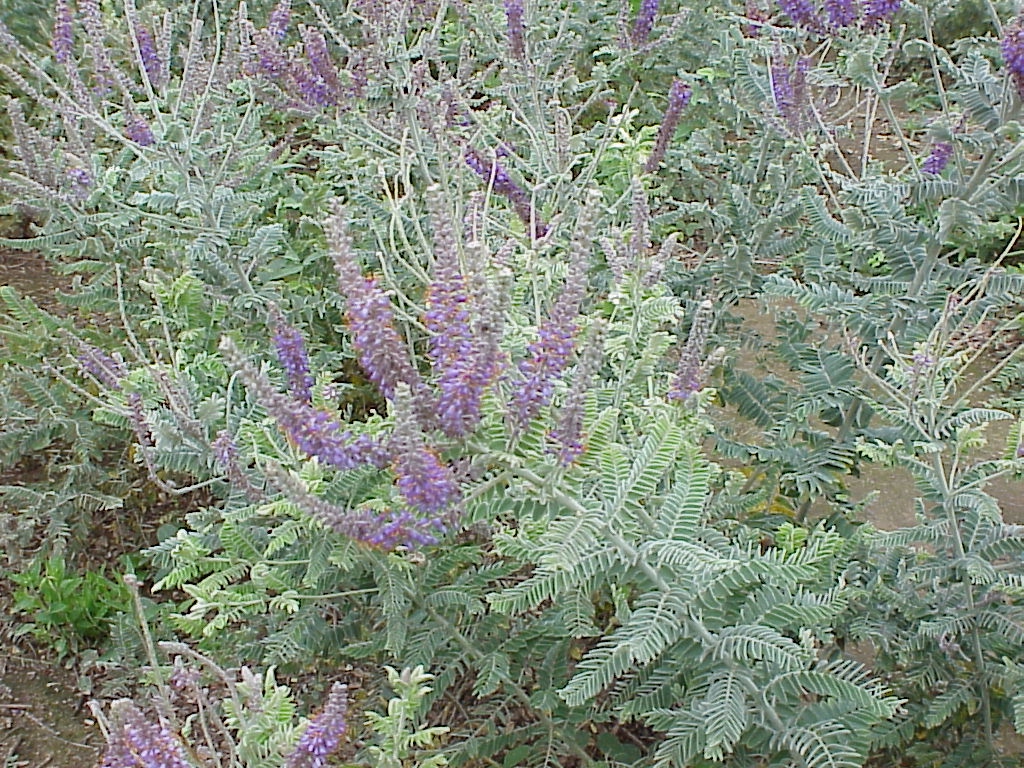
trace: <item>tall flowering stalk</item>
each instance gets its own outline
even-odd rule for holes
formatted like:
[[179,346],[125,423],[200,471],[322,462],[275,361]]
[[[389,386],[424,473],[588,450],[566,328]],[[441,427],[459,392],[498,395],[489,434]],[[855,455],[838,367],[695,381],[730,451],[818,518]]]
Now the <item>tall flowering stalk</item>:
[[471,148],[465,152],[465,163],[479,176],[490,184],[494,191],[509,200],[521,221],[528,227],[534,239],[542,238],[547,234],[548,226],[536,216],[528,192],[514,182],[502,165],[496,161],[492,163],[476,150]]
[[645,173],[652,173],[656,171],[664,158],[669,143],[675,132],[680,120],[682,112],[690,102],[692,95],[690,86],[677,77],[671,85],[668,97],[668,102],[654,147],[644,167]]
[[523,0],[504,0],[504,6],[506,15],[509,49],[513,57],[522,61],[526,59],[524,11]]
[[603,327],[596,322],[592,328],[577,367],[573,381],[554,428],[548,433],[548,437],[555,445],[554,453],[561,466],[568,466],[575,462],[585,451],[583,427],[585,400],[594,377],[598,370],[603,359]]
[[437,375],[437,409],[439,426],[449,437],[458,438],[470,433],[479,422],[481,397],[498,373],[498,359],[490,345],[488,332],[480,327],[482,317],[481,296],[472,295],[469,282],[460,269],[458,252],[453,231],[443,208],[443,202],[436,187],[428,190],[428,202],[432,216],[435,246],[435,258],[432,281],[427,290],[424,322],[430,335],[428,356]]
[[101,384],[114,391],[120,391],[122,387],[122,381],[127,374],[127,369],[123,361],[110,355],[96,347],[78,339],[79,351],[76,359],[82,370],[96,378]]
[[341,215],[337,212],[325,222],[329,244],[339,283],[339,290],[347,298],[346,321],[361,366],[369,379],[388,400],[395,400],[398,385],[404,384],[411,391],[415,410],[424,426],[433,426],[437,419],[433,398],[410,359],[409,350],[396,329],[390,300],[375,277],[365,277],[355,255]]
[[271,37],[279,41],[284,40],[291,17],[291,0],[280,0],[273,9],[269,17],[266,30]]
[[681,353],[676,372],[668,396],[672,400],[686,401],[703,387],[705,373],[703,355],[713,318],[714,304],[709,300],[704,300],[698,307],[692,322],[686,343]]
[[149,722],[130,700],[124,699],[113,702],[113,727],[108,737],[109,742],[100,768],[192,768],[182,745],[167,728]]
[[794,135],[802,135],[807,127],[807,115],[809,108],[809,99],[806,75],[809,68],[809,61],[801,56],[794,65],[790,65],[783,56],[781,47],[776,46],[770,68],[771,84],[774,103],[777,111],[784,121],[790,133]]
[[514,426],[518,429],[524,428],[551,399],[555,383],[564,370],[574,349],[574,341],[578,329],[580,307],[586,291],[589,259],[598,202],[595,196],[590,196],[581,213],[571,248],[566,283],[538,330],[537,339],[528,346],[526,358],[519,363],[518,370],[519,378],[510,403],[510,408]]
[[331,414],[308,403],[277,391],[264,374],[245,357],[230,338],[224,337],[220,349],[229,367],[234,370],[259,403],[265,408],[292,443],[308,455],[338,469],[345,470],[368,464],[381,467],[387,463],[387,454],[379,443],[365,435],[354,436]]
[[273,330],[272,339],[276,349],[279,361],[287,374],[290,392],[294,397],[307,403],[311,401],[313,381],[307,352],[302,334],[295,328],[286,322],[280,311],[275,308],[272,313],[273,319]]
[[460,500],[461,494],[458,482],[451,468],[441,460],[437,453],[428,447],[423,434],[409,407],[409,392],[403,387],[395,404],[395,428],[388,447],[393,458],[391,467],[396,479],[396,483],[403,500],[414,514],[427,520],[441,531],[447,528],[448,517]]
[[285,768],[323,768],[329,755],[337,750],[346,731],[347,695],[347,687],[338,681],[332,685],[327,702],[322,711],[310,721],[292,752],[285,762]]
[[68,0],[57,0],[55,8],[52,42],[52,47],[56,61],[66,65],[73,59],[73,13]]
[[644,45],[648,40],[653,29],[654,23],[660,4],[659,0],[641,0],[637,15],[630,36],[630,41],[635,48]]
[[1006,26],[1000,47],[1004,62],[1020,98],[1024,100],[1024,15],[1022,15]]

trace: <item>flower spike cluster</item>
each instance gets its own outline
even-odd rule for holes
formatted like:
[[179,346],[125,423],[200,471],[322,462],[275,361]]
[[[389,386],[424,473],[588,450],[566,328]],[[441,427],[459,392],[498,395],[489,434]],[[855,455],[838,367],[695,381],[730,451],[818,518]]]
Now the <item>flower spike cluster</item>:
[[947,165],[953,153],[953,145],[949,142],[944,142],[940,141],[935,143],[932,148],[929,156],[924,162],[921,169],[923,173],[933,175],[941,174]]
[[660,4],[660,0],[641,0],[640,6],[630,36],[630,41],[634,47],[639,47],[645,44],[648,40],[653,29],[655,20]]
[[367,435],[354,436],[331,414],[308,403],[277,391],[270,382],[241,352],[230,338],[224,337],[220,348],[229,367],[236,371],[246,387],[275,420],[280,428],[295,445],[309,456],[316,457],[326,464],[344,470],[367,464],[381,467],[387,464],[387,455],[378,443]]
[[692,322],[686,343],[681,353],[675,377],[668,396],[672,400],[686,401],[702,388],[705,371],[703,353],[712,323],[714,306],[710,300],[704,300],[698,307]]
[[526,60],[525,37],[524,10],[523,0],[504,0],[504,6],[506,15],[509,47],[512,56],[521,61]]
[[287,375],[291,394],[298,399],[307,402],[311,402],[313,381],[308,356],[303,337],[299,330],[287,323],[278,309],[272,309],[273,320],[273,331],[272,338],[279,360]]
[[167,728],[149,722],[129,699],[121,699],[112,704],[114,722],[109,738],[109,743],[100,768],[191,768],[182,745]]
[[450,437],[457,438],[469,434],[479,422],[481,400],[486,389],[498,375],[498,359],[488,331],[482,327],[484,314],[481,296],[472,294],[469,281],[460,269],[458,252],[453,231],[443,208],[443,202],[437,189],[432,187],[428,192],[428,203],[432,216],[435,246],[435,260],[432,281],[427,290],[424,322],[430,334],[428,356],[437,375],[437,413],[440,428]]
[[548,231],[548,225],[536,217],[529,195],[524,189],[514,182],[502,165],[496,161],[492,163],[476,150],[471,148],[465,152],[465,162],[479,177],[490,183],[494,191],[510,201],[517,215],[530,231],[534,240],[544,237]]
[[338,681],[332,685],[325,708],[311,720],[285,763],[285,768],[323,768],[329,755],[337,750],[346,731],[347,687]]
[[523,429],[551,399],[556,381],[564,370],[572,354],[579,321],[580,307],[586,291],[588,267],[598,201],[591,195],[581,212],[571,249],[566,283],[539,329],[537,339],[528,346],[527,357],[518,365],[519,379],[511,401],[511,414],[516,429]]
[[806,74],[809,68],[809,61],[801,56],[793,66],[785,61],[781,47],[777,45],[773,55],[770,70],[773,99],[777,111],[784,121],[790,133],[797,136],[803,134],[808,124],[809,98]]
[[346,320],[361,366],[369,379],[388,400],[395,400],[398,385],[403,384],[409,388],[417,415],[425,427],[433,426],[436,420],[435,403],[420,375],[410,360],[409,350],[396,329],[390,300],[375,277],[365,277],[355,255],[341,213],[336,213],[326,221],[328,240],[338,279],[340,292],[347,298]]
[[679,123],[683,109],[690,103],[692,92],[690,86],[677,77],[670,87],[668,98],[668,104],[664,114],[654,148],[644,167],[645,173],[652,173],[657,170],[666,153],[670,141]]
[[1007,69],[1021,99],[1024,99],[1024,15],[1020,15],[1005,28],[1000,48]]

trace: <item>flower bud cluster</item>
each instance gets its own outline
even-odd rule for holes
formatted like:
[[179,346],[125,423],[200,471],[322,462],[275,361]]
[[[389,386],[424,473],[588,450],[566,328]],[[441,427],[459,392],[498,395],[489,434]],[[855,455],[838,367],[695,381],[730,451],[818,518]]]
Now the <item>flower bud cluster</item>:
[[587,394],[603,359],[603,326],[595,325],[590,334],[583,352],[577,365],[575,375],[565,401],[560,411],[558,421],[555,426],[548,434],[548,438],[557,446],[554,452],[559,463],[563,466],[568,466],[576,461],[584,452],[583,433],[584,407]]
[[279,311],[275,309],[272,338],[279,360],[287,375],[290,393],[297,399],[311,403],[313,381],[307,352],[302,334],[295,328],[287,323]]
[[475,149],[469,148],[465,154],[465,162],[480,177],[489,183],[495,192],[512,202],[514,211],[531,233],[534,239],[542,238],[547,234],[548,226],[536,216],[528,193],[522,187],[515,183],[500,163],[490,161]]
[[690,86],[677,77],[671,85],[668,97],[668,102],[654,147],[644,167],[645,173],[652,173],[657,170],[666,153],[668,145],[679,123],[683,109],[690,103],[692,92]]
[[1024,14],[1005,27],[1000,49],[1008,72],[1021,99],[1024,99]]
[[108,738],[109,743],[100,768],[191,768],[182,745],[167,728],[149,722],[129,699],[117,700],[112,706],[114,723]]
[[704,300],[698,307],[692,322],[686,343],[681,353],[675,376],[668,395],[669,399],[682,401],[686,401],[702,388],[706,372],[703,359],[703,354],[713,319],[714,304],[709,300]]
[[403,500],[418,516],[430,518],[439,529],[446,527],[443,516],[457,504],[461,496],[459,484],[450,466],[444,463],[436,453],[427,446],[424,436],[409,407],[409,392],[403,388],[395,405],[395,427],[388,447],[392,456],[392,470],[396,478],[396,483]]
[[780,45],[776,46],[770,69],[772,91],[774,104],[778,114],[782,117],[789,132],[793,135],[802,135],[808,127],[808,115],[810,104],[806,75],[810,65],[806,58],[800,56],[794,66],[785,61]]
[[823,34],[845,28],[859,26],[866,30],[871,30],[895,14],[901,6],[901,0],[823,0],[821,9],[811,0],[778,0],[779,7],[794,23],[818,34]]
[[509,49],[513,57],[521,61],[526,60],[525,37],[524,10],[523,0],[504,0],[504,6],[506,15]]
[[953,153],[953,147],[951,143],[941,141],[934,144],[928,157],[924,162],[921,169],[923,173],[933,175],[941,174],[947,165]]
[[322,711],[310,721],[292,752],[285,762],[285,768],[323,768],[329,755],[337,750],[346,731],[347,689],[345,685],[336,681],[332,686],[327,702]]
[[639,47],[645,44],[648,40],[653,29],[654,23],[660,4],[660,0],[641,0],[637,15],[630,36],[630,41],[634,47]]

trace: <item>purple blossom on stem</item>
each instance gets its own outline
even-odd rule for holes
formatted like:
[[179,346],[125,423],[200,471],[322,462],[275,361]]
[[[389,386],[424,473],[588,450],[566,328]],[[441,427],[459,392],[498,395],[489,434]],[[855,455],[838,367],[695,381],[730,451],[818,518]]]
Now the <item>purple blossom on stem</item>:
[[163,68],[154,38],[148,28],[140,24],[135,27],[135,34],[140,59],[151,85],[158,86],[161,81]]
[[675,376],[668,395],[669,399],[682,401],[686,401],[702,388],[704,379],[703,352],[712,323],[714,304],[709,300],[704,300],[698,307],[692,322],[686,343],[681,353]]
[[936,175],[941,174],[947,165],[953,153],[953,145],[949,142],[943,142],[941,141],[934,144],[928,157],[924,162],[921,169],[923,173],[927,174]]
[[310,493],[300,481],[277,466],[271,464],[266,471],[267,475],[298,507],[330,529],[355,541],[386,550],[391,550],[399,546],[412,548],[434,544],[438,541],[438,527],[434,521],[418,518],[407,510],[378,510],[362,509],[352,510],[326,501]]
[[809,67],[809,62],[803,58],[798,59],[795,66],[791,66],[784,60],[781,48],[777,46],[770,66],[771,83],[774,103],[777,111],[784,120],[790,132],[795,135],[801,135],[806,129],[809,100],[807,90],[806,73]]
[[318,85],[318,92],[322,94],[321,100],[309,99],[315,103],[322,106],[338,104],[343,96],[343,88],[337,76],[337,68],[330,55],[325,37],[321,31],[313,27],[303,26],[300,31],[303,41],[303,46],[306,58],[309,64],[309,69]]
[[280,80],[289,72],[290,64],[276,37],[266,30],[256,30],[253,34],[253,43],[256,51],[257,59],[256,67],[258,72],[272,80]]
[[811,0],[778,0],[778,4],[780,8],[795,24],[804,26],[813,31],[821,31],[823,25],[814,4]]
[[864,23],[863,25],[865,29],[872,29],[880,23],[894,15],[901,8],[902,0],[867,0],[866,5]]
[[504,5],[507,23],[507,31],[510,51],[515,58],[522,60],[526,59],[524,12],[523,0],[505,0]]
[[366,435],[354,436],[330,413],[277,391],[264,374],[252,365],[229,338],[224,337],[220,349],[229,366],[238,373],[239,377],[260,404],[265,408],[292,443],[305,453],[337,469],[346,470],[368,464],[381,467],[387,464],[387,454],[377,441]]
[[853,26],[858,20],[860,13],[860,3],[853,0],[824,0],[824,9],[826,13],[830,28],[837,29]]
[[583,431],[584,407],[587,393],[603,358],[603,328],[599,325],[595,325],[591,333],[579,362],[568,394],[559,414],[559,419],[555,426],[548,434],[548,438],[558,446],[554,452],[559,463],[563,466],[568,466],[576,461],[584,452]]
[[285,768],[322,768],[326,762],[326,758],[338,748],[346,731],[347,689],[345,685],[336,681],[332,686],[325,708],[311,720],[285,763]]
[[89,190],[93,183],[93,178],[87,171],[81,168],[70,168],[66,174],[72,185],[73,190],[76,197],[83,198],[87,195]]
[[747,0],[745,15],[749,22],[743,26],[743,34],[747,37],[759,37],[762,28],[769,19],[769,13],[755,0]]
[[542,238],[547,234],[548,228],[547,224],[536,218],[530,200],[530,196],[524,189],[514,182],[499,162],[492,163],[471,147],[465,154],[466,164],[483,179],[491,184],[494,191],[509,200],[519,218],[530,230],[534,239]]
[[1022,15],[1006,26],[1000,46],[1001,53],[1006,67],[1021,99],[1024,99],[1024,15]]
[[148,722],[131,701],[122,699],[112,705],[115,723],[108,738],[109,742],[100,768],[191,768],[182,745],[166,727]]
[[277,40],[284,40],[290,22],[291,10],[291,0],[280,0],[272,11],[268,20],[266,30],[270,36]]
[[275,309],[273,323],[274,328],[272,337],[279,361],[287,374],[290,393],[299,400],[310,402],[313,383],[307,351],[302,334],[295,328],[287,323],[279,311]]
[[123,388],[121,382],[127,374],[127,370],[123,361],[108,354],[98,348],[80,340],[78,342],[80,351],[76,359],[82,370],[93,376],[102,384],[112,390],[119,391]]
[[126,138],[135,143],[141,146],[152,146],[155,142],[155,138],[149,126],[143,118],[136,113],[131,112],[127,120],[124,131]]
[[250,501],[255,502],[262,498],[262,494],[252,483],[242,470],[239,460],[239,453],[237,445],[228,430],[220,430],[211,445],[217,464],[224,470],[232,486],[242,490]]
[[55,17],[52,40],[52,48],[54,52],[56,61],[63,64],[67,64],[73,56],[73,15],[68,0],[57,0],[55,10]]
[[471,296],[469,282],[460,269],[458,251],[453,233],[437,189],[428,190],[428,200],[434,226],[435,258],[432,281],[427,290],[424,322],[430,335],[428,355],[437,376],[437,412],[440,428],[450,437],[456,438],[464,436],[473,430],[479,421],[481,400],[485,390],[497,376],[499,359],[489,343],[490,338],[483,326],[484,319],[479,297]]
[[690,103],[692,92],[690,86],[677,77],[671,85],[668,97],[668,102],[654,147],[644,167],[645,173],[652,173],[656,171],[663,159],[670,141],[679,123],[683,109]]
[[422,432],[414,416],[407,407],[410,403],[407,389],[403,387],[395,408],[395,428],[388,447],[393,457],[392,467],[398,489],[404,501],[412,511],[436,520],[439,527],[445,527],[440,517],[458,503],[462,492],[451,467],[442,462],[438,455],[427,446]]
[[347,298],[346,321],[361,366],[369,379],[387,399],[394,400],[399,384],[405,384],[411,391],[416,412],[425,427],[433,426],[437,419],[434,400],[418,372],[411,362],[408,349],[395,327],[393,311],[390,300],[375,277],[364,277],[354,253],[341,216],[337,213],[328,219],[326,225],[329,244],[339,282],[339,290]]
[[641,0],[637,15],[630,36],[630,40],[634,47],[638,47],[646,43],[653,29],[655,18],[660,4],[659,0]]
[[581,213],[573,241],[568,266],[568,275],[564,286],[538,330],[537,339],[528,346],[526,358],[518,365],[519,380],[510,404],[513,423],[518,430],[524,428],[550,400],[554,390],[554,384],[565,368],[573,351],[580,308],[587,287],[587,270],[594,225],[594,216],[597,200],[590,199]]

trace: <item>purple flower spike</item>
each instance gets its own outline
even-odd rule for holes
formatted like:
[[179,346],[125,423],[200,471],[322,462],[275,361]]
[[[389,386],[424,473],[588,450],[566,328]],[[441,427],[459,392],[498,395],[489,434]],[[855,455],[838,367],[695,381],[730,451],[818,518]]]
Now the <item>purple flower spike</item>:
[[272,337],[279,360],[287,375],[291,394],[300,401],[310,402],[313,383],[308,356],[302,334],[295,328],[286,323],[280,312],[274,309],[274,332]]
[[144,119],[134,113],[129,116],[128,121],[125,127],[125,137],[141,146],[152,146],[155,142],[155,138],[149,126]]
[[471,147],[465,154],[466,164],[483,179],[491,184],[494,191],[509,200],[521,221],[530,229],[534,239],[542,238],[547,234],[548,226],[543,221],[536,219],[529,195],[524,189],[514,182],[499,162],[492,163]]
[[354,436],[332,415],[307,403],[276,391],[266,376],[252,365],[229,338],[225,337],[219,347],[230,368],[234,369],[258,402],[265,408],[292,443],[308,455],[338,469],[345,470],[368,464],[380,467],[386,466],[387,457],[383,449],[375,440],[365,435]]
[[524,12],[523,0],[505,0],[504,4],[507,22],[507,31],[510,51],[515,58],[522,61],[526,59]]
[[791,66],[784,60],[781,47],[777,46],[772,59],[770,70],[773,98],[777,112],[783,119],[790,133],[797,136],[803,134],[807,127],[807,115],[809,107],[809,102],[806,75],[810,63],[804,58],[799,59],[795,66]]
[[57,0],[55,10],[55,17],[52,41],[52,46],[56,61],[66,65],[71,59],[73,54],[73,13],[67,0]]
[[154,39],[148,28],[140,24],[136,28],[136,40],[138,45],[139,55],[144,69],[151,85],[155,87],[160,85],[163,69]]
[[319,86],[318,92],[324,94],[319,100],[312,98],[308,100],[321,106],[335,105],[339,103],[343,95],[343,87],[337,76],[337,68],[330,55],[325,37],[321,31],[313,27],[303,26],[300,31],[303,41],[303,48],[309,65],[309,69]]
[[856,24],[860,14],[860,3],[853,0],[824,0],[824,9],[828,18],[829,26],[833,29],[838,29],[852,26]]
[[148,722],[130,700],[118,700],[112,706],[115,724],[110,733],[108,746],[100,768],[191,768],[181,744],[167,728]]
[[795,24],[804,26],[813,31],[821,31],[823,26],[822,21],[818,15],[814,3],[809,0],[778,0],[778,4],[780,8]]
[[953,145],[949,142],[936,142],[933,146],[930,155],[924,162],[921,169],[923,173],[927,174],[936,175],[941,174],[947,165],[953,153]]
[[630,39],[634,47],[639,47],[647,42],[653,29],[655,18],[660,4],[659,0],[642,0],[631,32]]
[[280,0],[271,12],[266,29],[270,36],[279,41],[284,39],[290,22],[291,10],[291,4],[290,0]]
[[329,218],[326,225],[328,238],[341,292],[347,299],[346,321],[361,366],[369,379],[387,399],[394,400],[398,386],[404,383],[411,391],[416,412],[425,428],[434,426],[437,420],[434,400],[418,372],[411,362],[408,348],[395,327],[393,311],[390,300],[374,277],[364,277],[354,253],[341,216],[337,214]]
[[1006,68],[1014,83],[1020,98],[1024,100],[1024,14],[1006,26],[1000,48]]
[[867,0],[864,23],[864,28],[870,30],[876,27],[881,22],[893,16],[900,8],[902,4],[902,0]]
[[540,325],[537,339],[528,346],[526,359],[520,362],[518,369],[520,378],[510,404],[513,421],[517,429],[524,428],[551,399],[555,382],[564,370],[574,349],[580,308],[587,287],[587,269],[593,232],[596,201],[590,200],[581,214],[575,234],[568,266],[569,272],[563,289],[556,299],[547,317]]
[[453,472],[426,444],[424,437],[413,415],[408,409],[409,399],[407,390],[403,389],[396,404],[395,428],[389,447],[393,457],[392,469],[396,477],[396,483],[404,501],[413,511],[440,521],[442,514],[451,510],[458,502],[461,496],[459,485]]
[[99,349],[85,342],[78,340],[80,350],[77,360],[82,370],[92,375],[102,384],[112,390],[119,391],[123,388],[121,382],[128,373],[123,360],[111,356]]
[[668,396],[672,400],[686,401],[702,388],[704,376],[703,352],[712,323],[714,304],[709,300],[704,300],[698,307],[689,332],[686,343],[681,353],[675,377]]
[[591,333],[584,351],[578,364],[570,390],[561,410],[557,424],[548,434],[549,439],[556,444],[555,454],[561,466],[568,466],[575,462],[584,452],[583,418],[586,395],[603,358],[603,327],[597,325]]
[[679,123],[683,109],[690,103],[692,92],[690,86],[680,79],[676,78],[671,85],[668,97],[668,102],[653,150],[644,167],[645,173],[652,173],[656,171],[661,163],[667,150],[668,145]]
[[322,768],[326,763],[326,758],[338,748],[346,731],[347,689],[344,684],[337,682],[332,686],[325,708],[312,719],[300,738],[294,750],[285,762],[285,768]]
[[437,409],[440,428],[450,437],[459,438],[469,434],[479,422],[481,401],[485,391],[497,376],[499,359],[489,343],[490,339],[485,329],[480,296],[471,296],[469,282],[460,269],[458,249],[437,188],[428,191],[428,201],[432,216],[436,254],[432,281],[427,291],[424,322],[430,335],[428,355],[437,376],[438,399]]

